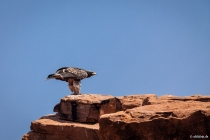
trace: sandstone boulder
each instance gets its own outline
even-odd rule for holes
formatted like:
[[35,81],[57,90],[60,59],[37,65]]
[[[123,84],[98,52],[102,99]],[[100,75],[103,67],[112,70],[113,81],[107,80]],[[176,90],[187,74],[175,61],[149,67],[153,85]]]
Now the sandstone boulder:
[[[97,123],[99,119],[101,105],[105,103],[102,102],[105,101],[111,98],[113,98],[113,96],[92,94],[84,94],[80,95],[71,95],[61,99],[60,103],[55,106],[54,108],[54,112],[58,112],[58,113],[62,119],[79,122],[93,123]],[[106,110],[105,111],[106,113]]]

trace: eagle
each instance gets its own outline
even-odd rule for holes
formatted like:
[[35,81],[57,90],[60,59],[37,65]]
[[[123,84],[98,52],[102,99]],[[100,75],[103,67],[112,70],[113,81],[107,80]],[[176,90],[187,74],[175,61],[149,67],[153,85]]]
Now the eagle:
[[81,80],[87,78],[92,77],[90,76],[96,75],[96,73],[92,71],[74,67],[63,67],[61,68],[60,68],[53,74],[48,75],[47,79],[46,80],[50,79],[54,79],[68,82],[68,86],[69,88],[73,93],[73,95],[77,95],[80,94]]

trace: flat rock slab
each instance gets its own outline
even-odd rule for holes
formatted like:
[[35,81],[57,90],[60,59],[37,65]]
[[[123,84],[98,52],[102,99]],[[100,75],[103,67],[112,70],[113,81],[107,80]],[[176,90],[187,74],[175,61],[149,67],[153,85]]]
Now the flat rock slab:
[[168,95],[164,95],[156,99],[154,98],[150,98],[148,103],[151,105],[154,104],[160,104],[169,103],[180,102],[180,103],[188,101],[192,101],[205,102],[210,102],[210,96],[195,95],[191,96],[180,96]]
[[51,116],[46,116],[39,119],[31,123],[31,129],[32,131],[28,133],[23,136],[22,140],[95,140],[93,139],[101,140],[101,136],[99,134],[99,125],[98,123],[94,124],[85,124],[61,120],[58,115],[49,115]]

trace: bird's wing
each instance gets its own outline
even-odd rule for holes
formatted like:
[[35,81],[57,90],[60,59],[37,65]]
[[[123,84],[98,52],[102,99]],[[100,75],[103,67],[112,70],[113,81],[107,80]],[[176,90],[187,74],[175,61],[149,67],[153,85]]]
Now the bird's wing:
[[81,79],[79,80],[86,78],[87,76],[87,72],[85,70],[78,68],[68,67],[64,67],[62,68],[61,68],[56,71],[56,75],[60,75],[61,77],[65,79],[66,78],[70,78]]
[[69,67],[61,67],[63,68],[59,68],[56,72],[56,73],[63,70],[63,69],[67,69]]

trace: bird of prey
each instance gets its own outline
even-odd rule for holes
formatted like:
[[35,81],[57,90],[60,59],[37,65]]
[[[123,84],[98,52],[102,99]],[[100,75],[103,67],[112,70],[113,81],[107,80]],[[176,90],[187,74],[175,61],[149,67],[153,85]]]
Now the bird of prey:
[[68,82],[68,86],[69,88],[73,93],[73,95],[78,95],[80,90],[81,84],[81,80],[87,78],[92,77],[90,76],[96,75],[96,73],[92,71],[86,70],[80,68],[70,67],[63,67],[59,69],[53,74],[48,75],[48,76],[46,80],[50,79],[54,79]]

